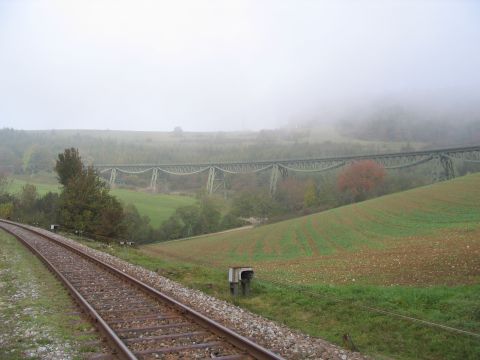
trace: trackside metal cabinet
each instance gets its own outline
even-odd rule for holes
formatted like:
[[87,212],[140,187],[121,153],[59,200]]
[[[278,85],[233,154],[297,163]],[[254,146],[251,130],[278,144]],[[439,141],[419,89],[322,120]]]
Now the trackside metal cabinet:
[[229,279],[231,296],[238,296],[240,286],[241,288],[242,295],[248,295],[250,291],[250,283],[253,278],[254,274],[253,267],[243,266],[241,267],[233,267],[229,268],[228,279]]

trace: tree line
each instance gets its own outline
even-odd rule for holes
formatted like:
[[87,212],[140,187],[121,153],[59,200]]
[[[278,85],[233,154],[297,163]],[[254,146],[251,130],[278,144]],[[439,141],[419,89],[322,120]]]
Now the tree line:
[[323,141],[318,141],[311,137],[308,131],[296,130],[266,130],[254,133],[207,133],[185,133],[179,137],[173,133],[146,133],[140,136],[133,133],[90,131],[26,131],[10,129],[0,129],[0,167],[9,166],[12,171],[18,174],[35,174],[42,171],[51,171],[55,164],[57,154],[70,147],[78,148],[86,165],[94,163],[112,163],[116,164],[133,163],[154,163],[159,164],[262,160],[285,158],[317,157],[385,152],[389,150],[388,145],[369,144]]
[[[324,174],[291,176],[281,180],[273,198],[268,192],[268,175],[244,177],[231,182],[228,187],[228,197],[218,196],[209,197],[201,192],[197,193],[197,204],[178,208],[158,229],[151,228],[149,217],[141,216],[134,205],[123,205],[109,193],[109,185],[102,180],[92,167],[84,164],[77,148],[68,148],[58,155],[54,168],[59,182],[62,186],[60,194],[48,193],[41,198],[33,185],[26,184],[18,195],[7,193],[8,177],[0,174],[0,217],[12,219],[45,227],[53,223],[58,223],[66,230],[105,241],[121,239],[142,243],[182,238],[229,229],[251,223],[272,222],[316,212],[390,193],[426,184],[431,182],[432,164],[388,173],[381,165],[371,160],[357,161],[343,168],[334,170]],[[468,171],[468,167],[457,167],[460,174]]]
[[[7,176],[0,176],[0,217],[12,219],[45,227],[53,223],[59,223],[63,229],[99,239],[109,241],[116,238],[142,242],[174,239],[209,233],[240,226],[246,223],[248,218],[257,218],[261,219],[281,217],[288,213],[297,214],[299,210],[308,208],[317,210],[321,201],[315,181],[311,179],[301,182],[285,181],[280,187],[278,197],[272,198],[265,192],[238,192],[226,207],[225,199],[200,196],[197,204],[181,207],[157,229],[152,229],[148,218],[140,216],[134,205],[123,206],[109,191],[108,184],[102,180],[91,166],[85,166],[77,148],[68,148],[58,155],[54,169],[61,187],[61,194],[49,193],[40,197],[34,185],[25,184],[18,195],[9,194],[6,190],[8,183]],[[338,189],[344,193],[351,192],[355,201],[365,197],[384,180],[384,173],[379,165],[372,161],[365,164],[355,164],[341,174]],[[293,200],[298,195],[299,199]]]
[[108,185],[100,179],[92,167],[84,165],[77,149],[69,148],[59,154],[54,167],[59,182],[62,186],[60,194],[49,192],[43,196],[39,195],[34,185],[25,184],[18,195],[7,193],[8,178],[4,175],[0,175],[0,217],[40,226],[47,227],[51,224],[60,224],[62,229],[109,242],[116,238],[127,238],[133,241],[147,241],[151,236],[148,218],[140,216],[134,205],[124,206],[113,196],[109,192]]

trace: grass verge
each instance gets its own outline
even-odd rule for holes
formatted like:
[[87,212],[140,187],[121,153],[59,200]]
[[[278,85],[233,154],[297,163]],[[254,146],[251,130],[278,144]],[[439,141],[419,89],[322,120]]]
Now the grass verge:
[[13,237],[0,230],[0,321],[1,325],[0,338],[0,359],[11,360],[30,358],[64,358],[83,359],[88,352],[95,352],[99,351],[96,346],[86,345],[88,341],[97,339],[96,334],[90,332],[91,326],[78,315],[73,313],[77,310],[67,292],[58,281],[35,256]]

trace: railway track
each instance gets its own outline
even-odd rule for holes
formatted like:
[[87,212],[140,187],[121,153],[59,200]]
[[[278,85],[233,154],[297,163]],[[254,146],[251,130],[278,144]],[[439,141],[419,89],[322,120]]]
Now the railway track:
[[242,359],[283,359],[281,357],[190,308],[144,283],[70,245],[56,239],[46,231],[5,220],[0,220],[0,227],[14,236],[43,261],[47,266],[63,283],[81,308],[89,317],[108,342],[112,350],[110,357],[122,359],[213,359],[227,360]]

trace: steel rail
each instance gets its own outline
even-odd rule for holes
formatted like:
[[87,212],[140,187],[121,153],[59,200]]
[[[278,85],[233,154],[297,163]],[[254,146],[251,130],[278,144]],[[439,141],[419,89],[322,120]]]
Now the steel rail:
[[209,167],[216,166],[220,167],[224,166],[243,165],[258,165],[281,164],[313,162],[342,161],[373,159],[386,158],[394,158],[412,156],[425,156],[435,154],[447,154],[467,152],[480,151],[480,145],[475,146],[444,148],[405,152],[397,152],[374,154],[356,155],[352,155],[318,158],[281,159],[272,160],[250,161],[215,162],[207,163],[152,164],[93,164],[93,167],[98,169],[103,168],[116,168],[161,167],[165,167],[165,168],[178,166],[201,167]]
[[[222,325],[180,302],[150,286],[103,261],[96,258],[69,244],[65,243],[45,234],[43,229],[38,229],[11,221],[0,219],[0,223],[6,223],[23,229],[31,232],[67,249],[81,256],[138,288],[147,294],[166,303],[180,311],[183,315],[200,325],[208,329],[217,335],[225,339],[231,344],[259,360],[282,360],[282,357],[259,345],[247,338]],[[124,349],[130,351],[123,342],[109,326],[75,289],[69,282],[68,290],[72,289],[88,306],[88,313],[99,327],[104,334],[109,340],[114,342],[115,349],[120,352]],[[43,256],[27,243],[21,240],[32,251],[43,259]],[[137,359],[134,354],[133,356],[121,353],[124,359]],[[68,282],[61,274],[54,271],[56,275]],[[47,266],[54,268],[45,258]],[[16,237],[19,238],[16,234],[4,229]],[[117,340],[122,343],[117,345]]]

